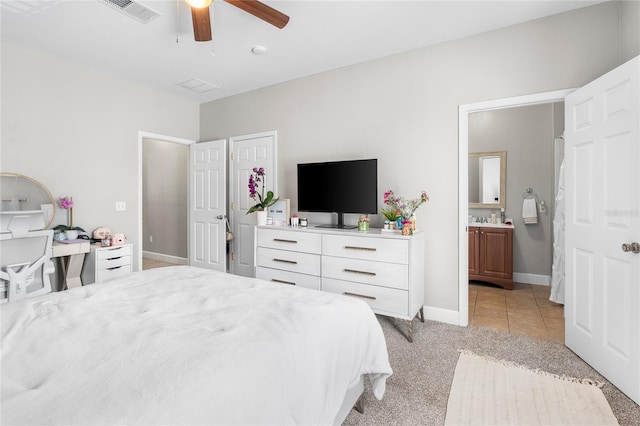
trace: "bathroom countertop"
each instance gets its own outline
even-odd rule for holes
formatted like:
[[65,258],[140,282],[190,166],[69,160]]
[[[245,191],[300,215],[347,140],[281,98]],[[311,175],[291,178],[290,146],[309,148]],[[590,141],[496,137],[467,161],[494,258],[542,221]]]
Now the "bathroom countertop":
[[498,228],[503,228],[514,229],[514,225],[513,224],[499,223],[497,224],[487,223],[471,222],[467,225],[470,226],[483,227]]

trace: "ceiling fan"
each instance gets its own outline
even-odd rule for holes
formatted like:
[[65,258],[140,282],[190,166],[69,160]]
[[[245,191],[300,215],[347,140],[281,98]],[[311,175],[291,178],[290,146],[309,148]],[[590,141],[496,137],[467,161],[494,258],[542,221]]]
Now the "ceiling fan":
[[[285,27],[289,20],[288,16],[265,4],[257,0],[224,0],[227,2],[281,29]],[[213,0],[185,0],[191,7],[194,35],[196,41],[208,41],[212,40],[212,36],[209,7]]]

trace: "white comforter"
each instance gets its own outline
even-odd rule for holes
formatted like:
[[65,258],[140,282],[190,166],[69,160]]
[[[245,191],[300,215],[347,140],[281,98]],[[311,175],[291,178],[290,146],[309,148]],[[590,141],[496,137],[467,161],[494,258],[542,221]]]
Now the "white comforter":
[[184,266],[138,272],[110,282],[42,296],[2,306],[2,389],[1,421],[2,425],[23,424],[132,424],[136,425],[213,424],[332,424],[348,389],[366,373],[371,379],[375,396],[380,400],[384,394],[386,378],[392,373],[382,330],[370,308],[362,301],[342,296]]

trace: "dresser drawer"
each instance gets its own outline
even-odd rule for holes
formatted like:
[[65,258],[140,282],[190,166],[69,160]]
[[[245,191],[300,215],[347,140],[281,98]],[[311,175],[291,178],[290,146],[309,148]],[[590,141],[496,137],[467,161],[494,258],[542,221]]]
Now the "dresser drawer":
[[97,270],[111,269],[122,266],[131,264],[131,256],[125,256],[121,257],[118,257],[98,260],[96,263]]
[[132,272],[132,267],[130,263],[126,265],[114,267],[110,269],[101,269],[97,271],[96,278],[96,282],[102,282],[106,280],[128,274]]
[[348,258],[396,263],[408,264],[409,241],[402,239],[388,239],[333,235],[322,235],[322,242],[323,254],[331,256]]
[[285,271],[262,267],[258,266],[256,270],[256,278],[278,283],[298,286],[315,290],[320,290],[321,284],[319,276],[316,276]]
[[96,251],[96,257],[98,261],[104,259],[108,259],[125,256],[131,256],[131,245],[126,245],[122,246],[119,246],[107,248],[102,248]]
[[355,297],[364,301],[377,313],[408,317],[409,305],[408,293],[407,291],[345,281],[337,280],[329,278],[322,278],[322,290],[334,293]]
[[306,274],[320,276],[320,255],[314,254],[296,252],[296,251],[279,250],[270,248],[258,247],[257,252],[257,266]]
[[317,254],[321,254],[322,239],[321,235],[317,234],[301,232],[293,232],[275,229],[263,229],[259,228],[257,232],[258,233],[257,242],[258,247],[262,247],[286,250],[291,251]]
[[322,273],[323,277],[369,284],[405,290],[409,289],[409,269],[407,264],[377,262],[371,261],[328,256],[322,256]]

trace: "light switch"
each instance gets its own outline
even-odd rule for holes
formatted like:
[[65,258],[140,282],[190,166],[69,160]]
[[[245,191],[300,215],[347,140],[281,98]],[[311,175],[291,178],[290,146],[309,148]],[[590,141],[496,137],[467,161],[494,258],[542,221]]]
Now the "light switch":
[[126,202],[122,201],[120,202],[116,202],[115,205],[115,210],[118,211],[126,211]]

